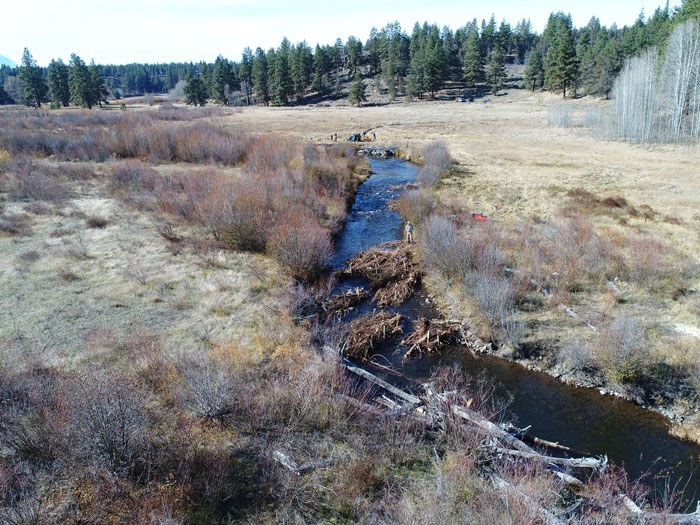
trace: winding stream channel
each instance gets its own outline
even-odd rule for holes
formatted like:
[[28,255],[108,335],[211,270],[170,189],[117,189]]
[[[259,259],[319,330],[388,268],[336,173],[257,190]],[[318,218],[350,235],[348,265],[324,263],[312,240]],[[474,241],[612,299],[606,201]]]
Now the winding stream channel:
[[[405,379],[385,375],[368,365],[364,366],[389,381],[408,387],[428,377],[436,367],[457,365],[467,374],[485,376],[497,385],[496,394],[499,399],[510,400],[507,410],[508,418],[519,426],[532,425],[529,434],[596,455],[607,454],[610,461],[625,468],[632,480],[647,472],[646,483],[658,494],[663,494],[666,480],[672,489],[683,492],[684,499],[691,503],[700,498],[700,446],[674,438],[669,433],[670,424],[665,417],[628,401],[602,395],[596,390],[568,385],[543,373],[531,371],[517,364],[491,356],[475,355],[460,346],[446,348],[438,355],[428,355],[418,359],[402,360],[403,350],[397,351],[398,340],[393,340],[378,349],[375,359],[400,371]],[[345,227],[338,241],[332,264],[334,269],[340,268],[350,257],[375,244],[402,238],[402,220],[398,213],[390,210],[387,203],[401,193],[400,186],[416,179],[417,166],[398,159],[381,160],[371,159],[372,174],[359,188]],[[389,308],[413,320],[419,315],[438,316],[419,291],[402,306]],[[373,311],[375,304],[361,304],[343,319],[348,320]],[[350,289],[363,283],[357,279],[338,283],[337,287]],[[410,322],[406,321],[403,333],[408,333]]]

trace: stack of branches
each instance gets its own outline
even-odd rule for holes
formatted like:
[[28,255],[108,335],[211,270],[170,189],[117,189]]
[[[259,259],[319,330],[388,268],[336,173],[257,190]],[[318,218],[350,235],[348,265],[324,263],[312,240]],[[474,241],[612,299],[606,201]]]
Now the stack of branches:
[[407,245],[397,241],[392,241],[375,246],[361,252],[349,260],[346,268],[337,272],[336,276],[340,278],[363,277],[369,280],[372,288],[377,291],[373,300],[381,307],[389,305],[400,305],[411,296],[416,285],[421,282],[422,274],[417,263],[413,259],[413,255]]
[[333,296],[326,299],[322,302],[322,309],[328,313],[342,313],[352,309],[356,304],[369,298],[371,294],[370,292],[361,287],[356,287],[356,288],[349,290],[344,293]]
[[357,360],[367,360],[371,349],[377,344],[388,339],[392,336],[401,333],[401,325],[402,315],[384,311],[380,311],[355,319],[349,324],[346,344],[344,354],[346,357]]
[[413,331],[407,338],[402,341],[402,345],[410,347],[405,353],[403,358],[408,358],[420,356],[424,353],[432,353],[438,351],[447,345],[465,342],[465,325],[459,321],[449,320],[427,319],[420,316],[414,323],[414,327]]

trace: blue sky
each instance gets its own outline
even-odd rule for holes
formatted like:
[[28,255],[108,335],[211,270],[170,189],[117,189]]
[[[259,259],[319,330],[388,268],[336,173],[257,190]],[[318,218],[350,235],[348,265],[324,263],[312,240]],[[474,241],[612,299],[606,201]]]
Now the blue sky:
[[276,47],[285,35],[293,42],[305,40],[313,47],[316,43],[331,44],[339,37],[345,40],[352,34],[364,41],[373,26],[380,28],[390,22],[398,21],[409,34],[416,21],[448,25],[454,30],[473,18],[487,19],[494,13],[498,22],[503,18],[514,26],[519,20],[530,19],[535,30],[541,31],[550,13],[559,10],[570,13],[576,26],[585,25],[592,16],[597,16],[604,25],[633,23],[643,8],[648,16],[661,4],[660,0],[594,0],[571,2],[544,0],[493,0],[489,2],[466,0],[382,0],[367,1],[325,0],[271,1],[235,0],[128,0],[102,2],[93,0],[29,0],[24,2],[11,1],[2,7],[3,29],[0,33],[0,53],[19,63],[24,46],[28,47],[40,65],[46,65],[53,58],[68,59],[71,52],[75,52],[87,61],[94,58],[97,63],[113,63],[212,60],[219,54],[238,61],[244,47]]

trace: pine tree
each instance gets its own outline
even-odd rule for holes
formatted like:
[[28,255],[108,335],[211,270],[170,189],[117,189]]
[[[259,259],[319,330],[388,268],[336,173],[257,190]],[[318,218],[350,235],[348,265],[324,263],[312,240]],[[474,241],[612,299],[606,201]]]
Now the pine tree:
[[45,99],[48,89],[46,83],[43,77],[42,70],[36,63],[28,49],[24,48],[23,56],[19,70],[19,77],[24,86],[24,97],[26,105],[32,105],[40,109],[42,101]]
[[108,94],[102,77],[98,68],[95,64],[94,60],[92,60],[88,68],[89,80],[89,94],[92,105],[98,104],[101,108],[103,100],[104,102]]
[[483,81],[485,76],[484,65],[484,56],[482,48],[480,44],[479,36],[477,30],[471,30],[466,39],[465,48],[464,63],[463,78],[468,86],[473,86],[477,83]]
[[313,69],[313,55],[311,49],[304,40],[292,48],[290,58],[291,77],[293,86],[293,90],[297,98],[301,97],[306,89],[311,83]]
[[573,36],[571,17],[562,13],[551,16],[545,34],[549,31],[550,37],[544,59],[545,87],[552,91],[562,91],[565,99],[568,88],[575,88],[578,77],[578,64]]
[[266,53],[262,49],[258,47],[255,53],[255,57],[252,66],[253,89],[258,102],[268,105],[270,99],[269,92],[269,67]]
[[362,103],[366,101],[366,86],[359,72],[354,75],[354,80],[350,88],[349,95],[349,101],[350,105],[356,105],[360,107]]
[[533,92],[537,89],[542,89],[544,85],[544,69],[542,53],[538,46],[532,50],[528,56],[525,72],[525,83]]
[[500,45],[495,45],[492,51],[491,58],[489,63],[487,72],[488,82],[491,85],[492,93],[496,94],[506,78],[505,57]]
[[272,100],[275,105],[287,105],[293,93],[293,85],[290,72],[290,54],[291,44],[289,40],[285,37],[276,53],[272,62]]
[[233,67],[231,63],[221,55],[216,58],[211,75],[211,86],[210,84],[211,97],[217,102],[225,105],[229,105],[228,93],[237,87],[237,81]]
[[190,105],[198,106],[204,106],[207,101],[207,95],[208,91],[204,82],[201,77],[188,73],[188,74],[185,80],[184,92],[185,98],[185,102]]
[[246,47],[243,51],[240,66],[240,73],[239,75],[243,94],[246,98],[246,105],[250,105],[250,98],[252,93],[253,81],[252,69],[254,58],[253,53],[250,47]]
[[92,97],[90,72],[82,59],[73,52],[69,65],[69,84],[70,98],[72,102],[82,107],[86,107],[90,110],[95,103]]
[[56,61],[52,60],[49,65],[47,75],[49,92],[53,101],[60,104],[64,107],[68,106],[70,102],[69,75],[68,68],[60,58]]

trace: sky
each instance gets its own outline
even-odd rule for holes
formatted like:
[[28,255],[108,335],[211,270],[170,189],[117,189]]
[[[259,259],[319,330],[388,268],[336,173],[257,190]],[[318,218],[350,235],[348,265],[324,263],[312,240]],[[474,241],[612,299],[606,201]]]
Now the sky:
[[[276,48],[285,36],[294,43],[304,40],[313,47],[317,44],[332,44],[339,36],[344,42],[351,34],[365,42],[372,27],[379,29],[396,20],[408,34],[416,21],[446,25],[455,30],[474,18],[480,21],[494,15],[498,24],[503,18],[514,27],[519,20],[530,18],[534,31],[541,32],[551,12],[562,11],[571,14],[575,27],[583,26],[595,15],[606,27],[616,23],[620,27],[634,23],[643,8],[648,17],[666,0],[592,0],[569,2],[546,0],[492,0],[488,2],[471,0],[295,0],[126,0],[102,2],[93,0],[29,0],[8,2],[0,10],[0,53],[19,63],[24,47],[28,48],[39,65],[45,66],[53,59],[62,58],[66,63],[73,52],[87,62],[93,59],[100,64],[123,64],[133,62],[211,62],[220,54],[238,62],[244,47]],[[670,0],[671,8],[681,2]]]

